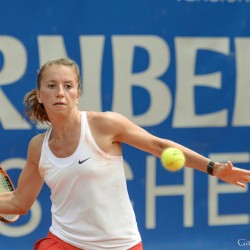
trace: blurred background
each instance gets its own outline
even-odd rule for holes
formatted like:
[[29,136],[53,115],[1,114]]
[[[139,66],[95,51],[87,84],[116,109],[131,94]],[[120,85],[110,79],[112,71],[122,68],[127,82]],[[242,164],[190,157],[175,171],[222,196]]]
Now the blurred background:
[[[79,106],[81,110],[114,111],[121,113],[154,135],[176,141],[216,161],[225,161],[229,159],[237,166],[249,169],[250,107],[250,0],[101,0],[1,1],[0,17],[0,162],[17,185],[18,175],[25,164],[28,143],[33,136],[44,131],[46,127],[38,127],[23,118],[23,98],[26,93],[36,87],[37,71],[46,60],[69,56],[79,64],[82,76],[82,95]],[[248,188],[242,189],[221,182],[203,173],[188,169],[173,174],[164,170],[159,159],[124,144],[125,169],[130,197],[134,207],[145,250],[202,249],[239,249],[250,246],[250,229],[249,224],[250,198]],[[46,235],[51,222],[50,211],[50,192],[45,185],[30,212],[15,223],[10,225],[0,223],[0,250],[10,250],[15,249],[26,250],[33,249],[34,242]]]

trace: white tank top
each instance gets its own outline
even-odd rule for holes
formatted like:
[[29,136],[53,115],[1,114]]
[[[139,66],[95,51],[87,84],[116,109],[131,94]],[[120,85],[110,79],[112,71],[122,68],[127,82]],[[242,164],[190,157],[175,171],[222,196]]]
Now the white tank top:
[[128,194],[122,156],[116,156],[108,154],[101,150],[97,145],[91,133],[88,125],[86,112],[81,112],[81,135],[77,149],[71,156],[64,158],[58,158],[50,150],[48,143],[52,128],[48,129],[44,139],[39,166],[40,173],[51,190],[52,212],[52,224],[50,228],[51,232],[66,242],[81,249],[90,250],[99,250],[103,249],[116,250],[127,250],[141,241],[133,209]]

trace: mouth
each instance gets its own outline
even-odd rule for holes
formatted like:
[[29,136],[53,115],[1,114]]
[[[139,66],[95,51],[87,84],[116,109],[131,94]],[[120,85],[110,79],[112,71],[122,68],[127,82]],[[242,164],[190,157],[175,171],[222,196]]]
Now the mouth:
[[56,106],[67,105],[65,103],[61,102],[55,102],[57,103],[52,104]]

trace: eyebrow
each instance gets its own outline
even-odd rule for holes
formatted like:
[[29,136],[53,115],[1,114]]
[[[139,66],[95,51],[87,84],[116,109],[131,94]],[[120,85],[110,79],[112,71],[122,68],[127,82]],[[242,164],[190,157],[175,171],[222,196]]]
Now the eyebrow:
[[[63,80],[63,83],[72,83],[75,81],[73,80]],[[58,81],[56,80],[49,80],[45,81],[49,83],[50,81],[51,83],[55,83]]]

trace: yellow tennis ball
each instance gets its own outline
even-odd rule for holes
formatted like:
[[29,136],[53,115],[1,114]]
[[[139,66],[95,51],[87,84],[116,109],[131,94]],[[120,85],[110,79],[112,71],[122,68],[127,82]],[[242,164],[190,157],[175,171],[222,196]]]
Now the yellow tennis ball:
[[168,170],[174,172],[179,170],[183,168],[185,163],[185,157],[182,151],[177,148],[171,147],[168,148],[164,150],[163,151],[161,155],[161,161],[163,166]]

